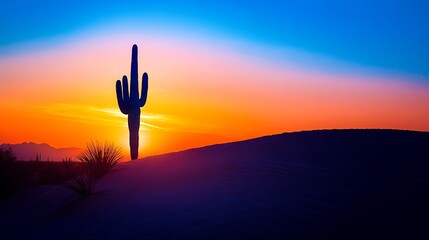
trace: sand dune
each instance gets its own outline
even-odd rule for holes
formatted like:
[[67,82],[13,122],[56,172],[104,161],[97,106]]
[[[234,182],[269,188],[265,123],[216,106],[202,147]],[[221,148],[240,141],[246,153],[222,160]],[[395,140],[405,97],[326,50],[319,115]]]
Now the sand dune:
[[232,143],[217,145],[151,157],[120,164],[98,182],[96,194],[81,200],[72,192],[57,186],[47,186],[31,189],[1,203],[0,227],[2,236],[14,236],[18,238],[46,239],[262,239],[307,238],[311,239],[392,237],[397,238],[424,238],[429,236],[427,228],[429,209],[428,205],[429,167],[429,133],[405,131],[381,130],[332,130],[289,133]]

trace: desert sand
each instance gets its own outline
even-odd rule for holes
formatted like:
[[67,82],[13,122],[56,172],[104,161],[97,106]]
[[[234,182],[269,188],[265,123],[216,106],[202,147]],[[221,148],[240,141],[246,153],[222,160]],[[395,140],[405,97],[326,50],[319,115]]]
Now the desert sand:
[[97,182],[95,194],[82,199],[75,193],[60,186],[42,186],[26,190],[13,197],[0,202],[0,226],[2,239],[233,239],[318,239],[385,238],[428,238],[429,188],[429,133],[421,132],[385,130],[330,130],[289,133],[183,151],[121,163]]

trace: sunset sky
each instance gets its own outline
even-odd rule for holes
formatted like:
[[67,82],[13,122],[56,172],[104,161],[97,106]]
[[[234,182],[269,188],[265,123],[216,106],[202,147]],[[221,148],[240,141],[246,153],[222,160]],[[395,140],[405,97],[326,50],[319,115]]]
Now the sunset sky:
[[14,143],[27,142],[47,143],[55,147],[83,147],[91,140],[112,140],[128,150],[127,116],[120,112],[116,102],[115,81],[130,73],[131,48],[133,44],[139,45],[139,75],[146,71],[149,76],[149,90],[147,103],[142,109],[140,136],[140,157],[211,144],[232,141],[285,132],[318,129],[349,128],[387,128],[429,131],[429,3],[422,1],[326,1],[237,1],[233,3],[217,1],[154,1],[123,1],[116,3],[109,1],[73,1],[69,3],[58,1],[9,1],[0,3],[0,143]]

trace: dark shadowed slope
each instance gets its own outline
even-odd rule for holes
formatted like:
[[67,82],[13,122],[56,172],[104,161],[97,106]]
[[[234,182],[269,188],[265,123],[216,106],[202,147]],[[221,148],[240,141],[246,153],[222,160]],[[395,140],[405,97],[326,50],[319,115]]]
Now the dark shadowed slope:
[[23,236],[42,239],[51,238],[87,239],[104,238],[149,239],[238,239],[282,239],[286,237],[315,239],[386,238],[428,238],[429,197],[427,193],[429,185],[429,133],[406,131],[380,130],[332,130],[288,133],[233,143],[223,144],[147,158],[121,164],[102,179],[97,186],[97,194],[65,207],[74,195],[61,188],[40,189],[1,204],[2,215],[0,225],[6,234],[11,234],[14,229],[26,229],[17,232]]

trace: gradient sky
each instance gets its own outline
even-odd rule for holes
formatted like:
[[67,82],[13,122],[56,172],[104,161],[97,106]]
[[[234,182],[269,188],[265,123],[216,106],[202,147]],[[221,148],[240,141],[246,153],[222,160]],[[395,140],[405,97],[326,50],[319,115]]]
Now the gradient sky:
[[114,84],[116,80],[130,71],[131,46],[135,43],[139,46],[139,73],[148,72],[150,85],[147,105],[142,109],[141,142],[141,156],[154,154],[210,144],[290,131],[331,128],[397,128],[429,131],[429,18],[429,3],[422,1],[316,1],[237,1],[233,3],[216,1],[155,1],[151,2],[141,1],[75,1],[68,3],[53,1],[39,1],[31,3],[24,1],[3,1],[0,5],[0,101],[1,112],[0,143],[17,143],[25,141],[46,142],[56,147],[83,146],[90,140],[114,140],[126,149],[128,135],[126,116],[121,114],[116,104]]

